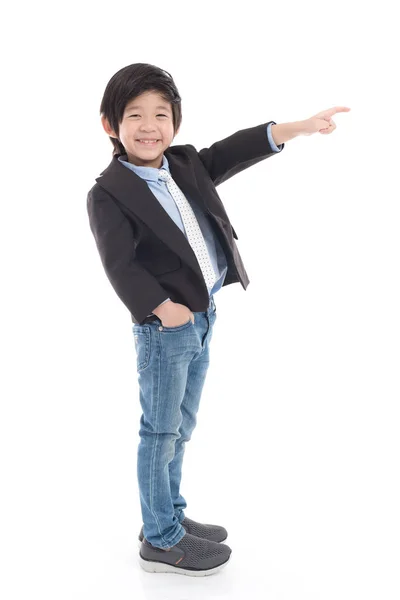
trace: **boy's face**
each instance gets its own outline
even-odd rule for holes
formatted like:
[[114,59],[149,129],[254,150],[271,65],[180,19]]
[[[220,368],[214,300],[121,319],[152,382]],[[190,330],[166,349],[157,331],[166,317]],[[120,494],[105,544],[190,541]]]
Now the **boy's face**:
[[[163,152],[169,147],[174,137],[173,117],[171,105],[167,102],[156,92],[146,92],[127,102],[119,130],[119,138],[127,153],[128,161],[138,166],[145,166],[161,168]],[[107,120],[102,117],[102,125],[108,135],[117,138],[116,133],[111,129]],[[156,143],[144,144],[140,139],[157,139]]]

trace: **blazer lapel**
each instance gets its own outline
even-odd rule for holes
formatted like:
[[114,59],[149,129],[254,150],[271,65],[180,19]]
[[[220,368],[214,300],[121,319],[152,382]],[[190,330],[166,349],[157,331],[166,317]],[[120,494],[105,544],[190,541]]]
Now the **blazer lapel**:
[[[154,233],[192,268],[198,271],[198,261],[185,235],[164,209],[149,188],[145,180],[119,162],[117,156],[113,156],[112,161],[96,180],[99,185],[124,205],[128,210],[132,212],[151,229]],[[181,156],[177,157],[166,151],[171,175],[184,194],[189,196],[202,206],[203,210],[208,210],[206,206],[195,181],[194,169],[189,160]]]

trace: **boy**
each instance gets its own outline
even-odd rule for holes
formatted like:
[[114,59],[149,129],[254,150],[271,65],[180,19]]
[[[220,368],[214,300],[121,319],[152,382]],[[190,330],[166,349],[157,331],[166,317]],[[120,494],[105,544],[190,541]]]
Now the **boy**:
[[282,151],[286,142],[299,134],[331,133],[336,127],[330,117],[337,112],[351,110],[345,107],[337,107],[318,114],[308,120],[278,125],[272,121],[240,131],[199,151],[190,144],[170,146],[181,125],[181,98],[170,74],[154,65],[135,63],[119,70],[107,84],[100,107],[101,122],[114,147],[112,161],[96,180],[87,197],[89,221],[105,271],[116,293],[131,313],[137,360],[137,368],[142,414],[140,424],[137,469],[143,525],[140,535],[140,564],[148,572],[171,572],[195,576],[207,575],[217,572],[227,564],[232,550],[224,544],[228,532],[221,526],[198,523],[185,516],[186,501],[179,492],[185,443],[191,439],[209,362],[209,347],[216,318],[215,294],[225,285],[239,281],[245,290],[249,281],[235,241],[237,237],[215,187],[243,170]]

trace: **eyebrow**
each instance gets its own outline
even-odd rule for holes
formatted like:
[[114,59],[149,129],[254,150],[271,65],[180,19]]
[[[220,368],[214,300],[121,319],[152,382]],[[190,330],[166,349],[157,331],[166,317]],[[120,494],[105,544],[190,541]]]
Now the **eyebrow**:
[[[134,105],[127,107],[126,111],[127,110],[139,109],[143,108],[139,105]],[[164,105],[160,105],[155,108],[158,109],[169,110],[169,107],[168,107]]]

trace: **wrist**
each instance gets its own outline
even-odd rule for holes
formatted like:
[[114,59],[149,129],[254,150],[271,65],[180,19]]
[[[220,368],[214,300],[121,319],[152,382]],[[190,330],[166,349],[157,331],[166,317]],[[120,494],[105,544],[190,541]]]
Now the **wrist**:
[[166,301],[157,306],[152,312],[154,314],[158,317],[161,318],[168,311],[170,307],[173,303],[174,302],[170,299]]
[[307,120],[301,120],[303,121],[299,121],[295,122],[296,127],[297,131],[297,135],[302,135],[306,133],[307,131]]
[[275,143],[278,146],[304,133],[306,129],[306,124],[304,120],[300,121],[285,123],[275,124],[271,126],[271,133]]

